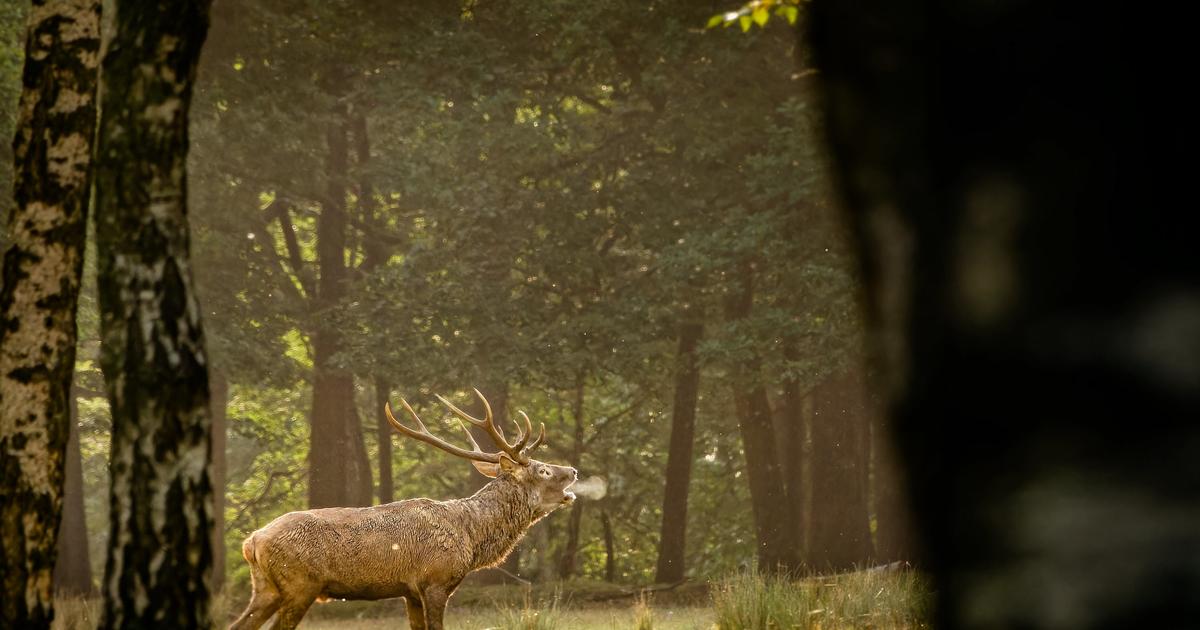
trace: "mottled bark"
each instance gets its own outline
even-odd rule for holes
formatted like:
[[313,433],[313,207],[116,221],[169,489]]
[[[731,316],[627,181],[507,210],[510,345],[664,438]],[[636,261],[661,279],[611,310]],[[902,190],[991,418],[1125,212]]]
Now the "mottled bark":
[[[800,552],[789,515],[783,472],[777,456],[772,412],[765,388],[760,357],[752,356],[733,365],[732,391],[745,457],[757,542],[758,569],[767,573],[796,571],[800,566]],[[750,262],[738,266],[736,283],[726,300],[725,313],[727,321],[736,322],[749,317],[753,304],[755,269]]]
[[685,574],[687,508],[693,453],[696,411],[698,398],[700,373],[696,352],[703,330],[702,323],[689,321],[679,324],[671,431],[669,440],[661,527],[655,581],[661,583],[672,583],[683,579]]
[[102,340],[101,360],[112,417],[110,543],[104,582],[103,628],[210,626],[212,490],[209,468],[211,455],[208,365],[190,261],[187,210],[188,115],[199,55],[207,31],[209,1],[191,0],[164,3],[118,0],[103,61],[95,182],[98,285]]
[[58,534],[58,552],[53,575],[54,591],[57,595],[82,596],[92,596],[96,593],[89,554],[82,469],[82,459],[78,421],[78,397],[73,391],[70,398],[70,431],[66,454],[65,475],[62,519]]
[[211,396],[212,420],[211,428],[212,454],[211,473],[213,492],[213,518],[212,535],[213,557],[213,578],[212,587],[214,592],[219,592],[224,584],[226,564],[225,528],[224,508],[225,504],[227,423],[227,409],[229,394],[229,383],[224,374],[218,371],[212,371],[210,392]]
[[100,2],[96,0],[34,1],[28,19],[22,87],[14,143],[14,209],[7,221],[0,294],[0,593],[0,627],[47,628],[53,617],[52,583],[62,502],[65,454],[70,427],[69,396],[75,357],[76,326],[75,312],[80,286],[95,121]]
[[346,200],[349,151],[349,125],[346,121],[344,108],[338,108],[327,128],[327,194],[317,221],[317,251],[320,274],[316,297],[311,303],[313,323],[313,379],[309,465],[309,507],[355,506],[371,504],[372,478],[363,440],[361,422],[354,406],[354,381],[352,372],[337,363],[336,354],[342,347],[341,329],[331,318],[332,313],[346,293],[347,271],[345,260],[348,224]]
[[873,555],[869,526],[867,495],[868,427],[863,386],[858,371],[845,371],[827,379],[816,387],[813,393],[811,476],[812,480],[812,528],[809,539],[808,564],[812,569],[840,571],[864,565]]

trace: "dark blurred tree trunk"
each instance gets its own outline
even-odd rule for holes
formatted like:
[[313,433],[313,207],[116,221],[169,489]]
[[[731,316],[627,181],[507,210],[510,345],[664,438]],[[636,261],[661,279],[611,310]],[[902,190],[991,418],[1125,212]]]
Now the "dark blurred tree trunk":
[[346,204],[350,122],[348,123],[344,104],[339,104],[327,129],[327,195],[317,221],[317,250],[320,273],[316,298],[312,301],[314,369],[309,462],[309,508],[370,505],[372,492],[372,480],[363,440],[362,426],[354,405],[354,380],[352,372],[337,364],[335,354],[343,347],[341,328],[333,315],[341,299],[345,296],[348,277],[345,256],[347,241],[348,217]]
[[910,488],[925,557],[938,593],[934,623],[941,628],[1077,628],[1186,627],[1200,617],[1200,514],[1196,500],[1200,477],[1200,258],[1181,209],[1193,207],[1197,97],[1177,84],[1192,71],[1192,25],[1186,5],[1164,5],[1154,11],[1131,11],[1124,5],[1057,2],[937,5],[888,1],[847,2],[812,2],[810,28],[824,88],[823,112],[849,212],[858,230],[869,308],[891,421]]
[[609,583],[615,583],[616,577],[615,538],[611,520],[607,509],[602,509],[600,517],[603,534],[605,553],[605,581]]
[[75,311],[80,288],[95,121],[100,1],[84,1],[33,2],[25,35],[25,61],[14,141],[14,209],[8,217],[0,293],[0,594],[0,626],[19,628],[48,627],[53,617],[53,579],[62,506],[65,459],[70,430],[69,402],[75,357],[76,325]]
[[[794,537],[795,549],[800,557],[804,557],[806,535],[805,522],[807,499],[805,472],[806,435],[805,397],[798,380],[794,374],[784,378],[783,399],[780,411],[777,415],[776,432],[777,453],[780,459],[786,492],[785,508],[787,512],[786,522],[791,524],[790,535]],[[796,362],[800,360],[799,342],[795,339],[787,339],[783,350],[784,358],[789,362]]]
[[110,546],[105,575],[102,628],[163,627],[196,628],[210,626],[212,551],[211,419],[208,364],[190,264],[187,206],[188,115],[199,55],[207,31],[209,2],[186,0],[165,4],[120,0],[115,3],[114,31],[102,62],[102,99],[97,139],[95,182],[98,285],[102,339],[101,358],[112,416]]
[[212,436],[213,526],[212,530],[213,552],[213,592],[219,592],[223,586],[225,579],[226,558],[224,509],[225,505],[226,476],[226,452],[227,408],[229,396],[229,386],[228,381],[222,372],[214,370],[210,374],[211,378]]
[[383,377],[376,376],[374,384],[376,405],[373,411],[377,420],[378,456],[379,479],[378,486],[379,503],[389,503],[393,501],[394,485],[392,466],[392,442],[394,431],[387,419],[384,410],[389,398],[392,388]]
[[[782,469],[778,461],[772,413],[763,380],[760,356],[751,357],[734,365],[732,382],[734,402],[744,450],[756,532],[758,567],[765,573],[789,573],[801,568],[800,552],[789,516],[788,498]],[[754,298],[755,269],[753,263],[743,261],[735,272],[735,283],[726,299],[725,313],[727,321],[736,322],[750,317]]]
[[66,454],[63,514],[58,536],[58,554],[53,575],[54,591],[56,595],[92,597],[96,592],[89,555],[82,469],[82,459],[78,420],[78,394],[72,389],[70,400],[70,432]]
[[[583,510],[583,501],[576,501],[572,506],[569,519],[567,523],[567,537],[560,557],[558,574],[560,579],[566,579],[575,575]],[[585,389],[585,379],[581,374],[576,388],[572,408],[574,424],[573,439],[569,462],[575,466],[579,467],[584,445],[584,422],[583,417]]]
[[873,555],[871,544],[867,498],[868,428],[862,382],[856,369],[832,375],[815,388],[812,421],[812,509],[813,515],[807,564],[814,569],[840,571],[864,565]]
[[878,411],[874,410],[870,416],[873,422],[871,431],[874,478],[874,502],[876,526],[875,539],[875,559],[882,563],[901,561],[918,564],[921,558],[912,529],[912,517],[909,511],[905,481],[894,451],[895,445],[887,436],[892,434]]
[[655,582],[672,583],[682,580],[685,575],[687,509],[693,452],[696,412],[699,388],[700,372],[696,350],[703,331],[703,323],[691,321],[679,324],[671,431],[669,442],[660,537]]

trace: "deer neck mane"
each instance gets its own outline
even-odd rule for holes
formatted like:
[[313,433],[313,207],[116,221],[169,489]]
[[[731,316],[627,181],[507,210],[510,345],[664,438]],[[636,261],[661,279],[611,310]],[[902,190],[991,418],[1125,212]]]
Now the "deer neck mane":
[[504,559],[532,524],[540,518],[528,489],[506,474],[502,474],[488,483],[470,497],[460,501],[474,525],[469,533],[474,543],[473,563],[478,568],[496,565]]

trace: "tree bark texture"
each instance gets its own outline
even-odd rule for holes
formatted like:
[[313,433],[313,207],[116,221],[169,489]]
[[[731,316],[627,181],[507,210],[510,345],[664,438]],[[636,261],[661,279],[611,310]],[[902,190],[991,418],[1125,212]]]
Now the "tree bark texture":
[[1175,86],[1192,68],[1192,23],[1185,5],[1164,5],[1156,11],[1130,11],[1124,5],[1058,2],[982,4],[820,1],[811,3],[809,32],[820,69],[825,119],[847,209],[857,229],[875,351],[885,378],[889,417],[915,508],[922,546],[938,594],[934,625],[943,628],[1080,628],[1185,627],[1200,616],[1200,513],[1196,501],[1200,473],[1200,266],[1194,229],[1186,228],[1186,208],[1193,207],[1197,96]]
[[70,399],[71,421],[66,456],[62,519],[58,534],[58,553],[53,576],[55,595],[80,596],[91,596],[96,593],[89,554],[82,469],[82,459],[78,420],[78,398],[73,391]]
[[14,210],[8,218],[0,293],[0,593],[0,627],[47,628],[53,617],[53,580],[62,505],[65,455],[70,431],[69,399],[75,358],[76,324],[75,311],[80,287],[95,124],[100,8],[99,0],[33,1],[25,37],[25,57],[14,147]]
[[331,316],[346,293],[347,269],[345,261],[348,221],[346,201],[349,152],[349,128],[343,106],[335,112],[327,131],[327,195],[317,222],[317,249],[320,274],[316,298],[312,303],[314,365],[309,462],[309,508],[370,505],[372,492],[371,472],[364,445],[361,422],[354,406],[354,380],[352,372],[337,364],[336,355],[342,345],[341,331]]
[[857,371],[848,371],[829,377],[814,390],[812,425],[812,519],[808,558],[809,567],[819,571],[842,571],[865,565],[873,556],[870,534],[867,494],[868,430],[863,386]]
[[[758,570],[768,573],[796,571],[800,566],[800,552],[789,516],[788,497],[782,469],[777,457],[772,412],[761,373],[761,357],[753,356],[734,365],[732,382],[734,403],[743,444],[757,540]],[[727,321],[737,322],[750,316],[753,304],[755,271],[752,263],[744,262],[738,266],[736,283],[726,300],[725,313]]]
[[679,325],[671,429],[669,441],[661,527],[655,581],[659,583],[674,583],[684,578],[686,567],[686,531],[689,488],[692,465],[696,414],[700,376],[696,351],[704,326],[698,322],[684,322]]
[[102,628],[209,627],[212,551],[211,419],[208,364],[190,261],[187,215],[186,161],[188,148],[188,115],[198,59],[208,26],[209,1],[191,0],[164,3],[118,0],[103,61],[95,182],[98,285],[102,341],[101,360],[112,417],[110,521],[110,547],[105,571]]

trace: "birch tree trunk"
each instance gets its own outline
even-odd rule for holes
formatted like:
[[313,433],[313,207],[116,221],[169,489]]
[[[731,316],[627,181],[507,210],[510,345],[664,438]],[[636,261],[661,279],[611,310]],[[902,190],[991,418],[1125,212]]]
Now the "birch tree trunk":
[[208,363],[191,269],[186,209],[186,159],[188,147],[188,114],[200,49],[207,33],[209,0],[181,0],[169,3],[116,0],[112,34],[102,62],[101,109],[96,167],[96,230],[98,250],[98,286],[102,340],[101,360],[112,415],[110,545],[104,580],[103,628],[161,627],[200,628],[210,626],[212,496],[210,473],[211,448]]
[[8,219],[0,295],[0,594],[0,627],[47,628],[53,617],[52,581],[62,503],[65,455],[70,427],[69,400],[75,356],[76,329],[75,310],[80,289],[95,118],[100,0],[33,1],[26,34],[25,59],[14,149],[14,210]]

